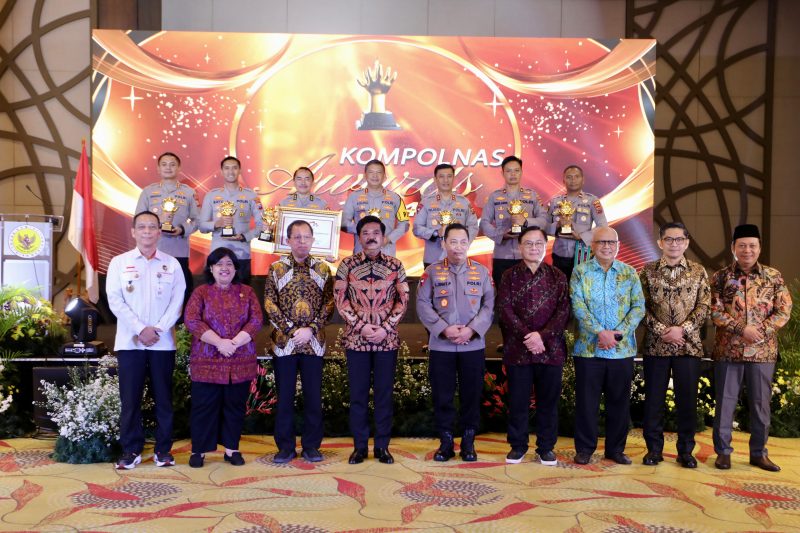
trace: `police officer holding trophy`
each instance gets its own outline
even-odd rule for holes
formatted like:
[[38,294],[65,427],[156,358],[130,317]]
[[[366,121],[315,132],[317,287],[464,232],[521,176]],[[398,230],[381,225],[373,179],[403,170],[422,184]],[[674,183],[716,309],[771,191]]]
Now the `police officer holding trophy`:
[[492,277],[496,286],[499,286],[503,272],[521,260],[517,239],[523,227],[532,226],[546,227],[546,212],[536,191],[521,186],[522,174],[522,160],[512,154],[501,161],[501,167],[506,186],[490,194],[483,209],[480,224],[481,232],[495,242],[492,263]]
[[[237,157],[227,156],[220,163],[224,183],[223,187],[212,189],[205,195],[200,215],[199,230],[204,233],[212,233],[211,251],[221,247],[227,247],[235,253],[240,264],[239,274],[243,284],[249,284],[251,272],[251,252],[250,241],[260,233],[259,222],[263,207],[257,195],[253,190],[239,185],[241,165]],[[255,227],[251,229],[251,222],[254,218],[256,222]]]
[[436,192],[427,196],[420,204],[414,219],[413,230],[414,235],[425,240],[423,262],[425,268],[443,258],[445,254],[442,244],[445,229],[449,224],[456,223],[463,224],[468,230],[468,237],[470,243],[476,238],[478,230],[478,219],[468,200],[463,196],[453,192],[455,169],[450,163],[443,163],[436,166],[434,170],[434,177],[437,188]]
[[357,234],[357,226],[360,220],[367,216],[375,216],[385,225],[386,229],[381,247],[381,252],[392,257],[396,256],[396,242],[406,234],[409,228],[409,215],[403,200],[396,192],[387,190],[383,186],[386,174],[385,165],[379,160],[375,159],[366,163],[364,170],[367,186],[351,193],[346,200],[343,211],[342,220],[342,230],[355,235],[354,255],[363,250]]
[[418,316],[430,333],[429,339],[430,353],[429,364],[436,430],[440,437],[440,446],[434,456],[434,461],[447,461],[455,455],[453,438],[455,415],[454,397],[457,381],[459,386],[460,424],[463,431],[460,447],[461,458],[465,461],[477,461],[477,456],[474,445],[475,434],[480,423],[480,404],[483,385],[485,353],[485,334],[491,325],[495,296],[495,290],[487,268],[468,258],[469,234],[466,226],[456,223],[443,230],[443,237],[447,258],[428,267],[420,280],[416,304]]
[[186,284],[184,296],[184,305],[193,288],[193,280],[189,265],[189,237],[197,228],[199,209],[195,190],[188,185],[178,182],[181,162],[179,157],[171,152],[165,152],[158,157],[157,165],[160,181],[146,186],[139,196],[135,212],[149,211],[154,213],[159,217],[161,234],[158,244],[158,249],[176,258],[181,266]]
[[547,232],[556,237],[552,252],[552,259],[553,265],[564,273],[569,281],[575,262],[576,247],[581,240],[588,248],[591,244],[593,225],[600,227],[608,225],[600,200],[592,194],[583,191],[584,179],[583,170],[578,165],[569,165],[563,172],[566,193],[554,197],[550,200],[547,212]]

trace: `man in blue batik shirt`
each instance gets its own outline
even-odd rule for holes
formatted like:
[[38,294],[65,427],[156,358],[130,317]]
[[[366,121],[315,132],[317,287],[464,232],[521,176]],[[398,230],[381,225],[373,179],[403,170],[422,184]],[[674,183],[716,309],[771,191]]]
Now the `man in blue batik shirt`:
[[615,259],[619,249],[618,234],[607,226],[594,229],[591,246],[594,258],[575,267],[570,282],[571,302],[578,329],[573,355],[576,375],[575,460],[577,464],[588,464],[597,446],[598,434],[598,414],[601,394],[605,395],[606,432],[605,457],[619,464],[630,464],[631,460],[624,452],[627,437],[629,418],[630,394],[636,348],[635,330],[645,314],[645,302],[639,278],[634,268]]

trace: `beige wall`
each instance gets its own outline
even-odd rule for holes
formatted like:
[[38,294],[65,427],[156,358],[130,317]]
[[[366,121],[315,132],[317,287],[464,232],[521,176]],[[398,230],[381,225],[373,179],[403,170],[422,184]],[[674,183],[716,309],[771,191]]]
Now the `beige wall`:
[[[90,89],[89,74],[90,0],[47,0],[38,18],[34,11],[37,1],[17,1],[6,19],[0,20],[0,43],[8,55],[9,68],[0,74],[0,92],[4,101],[0,108],[0,213],[43,213],[64,215],[77,165],[82,139],[89,138]],[[68,284],[78,256],[67,242],[65,233],[53,235],[57,243],[54,292]],[[37,197],[51,198],[48,208]],[[41,51],[41,57],[37,57],[37,46]]]

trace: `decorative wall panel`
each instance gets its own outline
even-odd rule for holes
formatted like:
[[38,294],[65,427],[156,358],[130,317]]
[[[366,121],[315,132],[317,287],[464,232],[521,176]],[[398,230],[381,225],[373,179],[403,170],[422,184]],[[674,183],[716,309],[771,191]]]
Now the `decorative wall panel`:
[[[733,226],[746,222],[760,224],[764,236],[770,233],[770,201],[772,114],[776,0],[628,0],[626,34],[630,38],[657,38],[656,115],[656,184],[654,215],[656,224],[678,219],[687,224],[693,236],[691,252],[710,269],[728,262],[730,238]],[[769,238],[763,242],[762,260],[769,262]]]

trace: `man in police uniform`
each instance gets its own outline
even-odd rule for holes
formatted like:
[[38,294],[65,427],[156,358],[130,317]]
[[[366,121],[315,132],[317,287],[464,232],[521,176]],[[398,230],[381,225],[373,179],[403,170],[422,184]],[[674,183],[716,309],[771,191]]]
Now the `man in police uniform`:
[[288,195],[280,201],[279,206],[323,210],[328,208],[327,202],[322,198],[311,193],[311,189],[314,181],[314,175],[310,168],[302,166],[297,169],[292,176],[296,191]]
[[[577,241],[583,241],[587,247],[591,245],[593,224],[599,227],[608,225],[600,200],[592,194],[583,191],[584,179],[583,170],[578,165],[569,165],[563,172],[566,194],[557,195],[550,200],[547,215],[548,224],[547,229],[548,233],[556,237],[552,252],[552,264],[564,273],[569,281],[575,262],[575,252]],[[566,234],[562,232],[562,226],[568,222],[560,214],[559,203],[569,201],[575,211],[571,218],[572,233]]]
[[[385,176],[385,165],[380,161],[376,159],[368,162],[365,166],[364,172],[366,177],[367,186],[350,194],[345,203],[342,219],[342,230],[355,235],[358,222],[368,214],[379,218],[386,228],[381,252],[392,257],[396,256],[396,242],[409,230],[409,215],[404,203],[398,194],[383,187]],[[354,244],[354,255],[362,251],[362,246],[357,237]]]
[[[195,190],[177,180],[180,169],[180,159],[175,153],[165,152],[158,157],[157,164],[160,181],[147,186],[142,191],[138,200],[135,212],[150,211],[158,216],[162,225],[158,249],[177,259],[184,274],[186,285],[184,305],[193,288],[193,280],[189,265],[189,237],[197,228],[199,209]],[[177,209],[171,217],[163,211],[163,203],[170,198],[174,200]],[[170,221],[174,229],[166,231],[163,224]]]
[[[204,197],[199,220],[199,230],[204,233],[212,233],[211,251],[221,247],[227,247],[235,253],[240,263],[240,276],[244,284],[249,284],[251,273],[251,249],[250,242],[260,232],[263,207],[256,193],[251,189],[240,186],[238,182],[241,168],[240,162],[236,157],[228,156],[221,161],[221,172],[224,182],[223,187],[212,189]],[[225,201],[233,205],[236,211],[230,216],[223,215],[220,211]],[[223,236],[222,232],[225,227],[233,227],[233,236]],[[255,226],[251,229],[251,222],[255,218]]]
[[[501,167],[506,187],[490,194],[483,209],[480,225],[481,232],[495,242],[492,264],[492,277],[496,286],[499,285],[503,272],[522,259],[517,244],[518,235],[511,233],[512,225],[546,227],[546,213],[539,196],[534,190],[521,187],[522,171],[522,160],[512,155],[502,160]],[[523,213],[512,215],[510,209],[512,201],[522,201]]]
[[440,446],[434,456],[434,461],[447,461],[455,455],[453,437],[455,412],[454,401],[456,380],[459,384],[460,414],[460,425],[463,429],[460,454],[464,461],[477,461],[474,445],[475,434],[480,422],[480,405],[484,373],[485,335],[491,324],[495,297],[494,287],[486,267],[468,259],[469,233],[466,226],[457,223],[447,226],[443,235],[447,257],[427,268],[421,279],[417,293],[417,312],[420,320],[430,332],[429,342],[430,350],[429,366],[436,428],[440,438]]
[[452,216],[452,223],[460,223],[467,227],[470,244],[478,234],[478,220],[468,200],[463,196],[453,192],[455,169],[448,162],[435,166],[434,176],[437,187],[437,192],[429,195],[421,202],[413,223],[413,234],[425,241],[423,263],[425,268],[443,258],[445,254],[442,244],[444,229],[441,222],[440,212],[449,212]]

